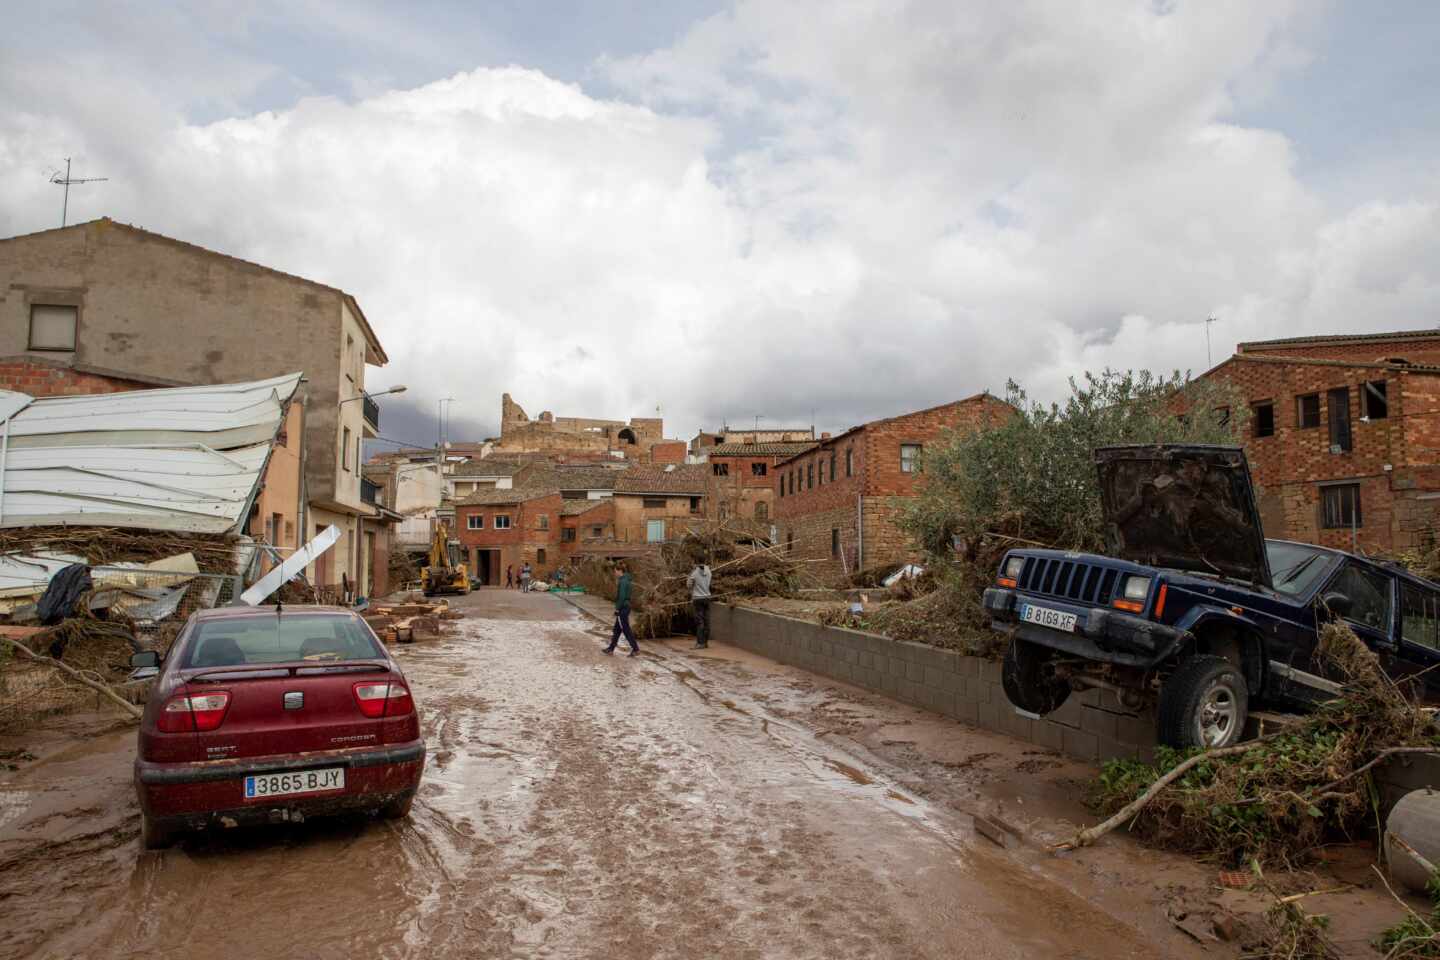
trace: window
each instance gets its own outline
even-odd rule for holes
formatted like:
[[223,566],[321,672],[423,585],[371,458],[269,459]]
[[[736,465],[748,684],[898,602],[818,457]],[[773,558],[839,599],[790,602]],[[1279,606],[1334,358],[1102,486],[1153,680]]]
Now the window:
[[1322,508],[1322,527],[1329,529],[1345,529],[1363,526],[1360,498],[1360,484],[1333,484],[1321,488]]
[[900,449],[901,471],[905,473],[915,473],[920,471],[921,467],[922,444],[901,444]]
[[823,486],[825,482],[825,466],[824,461],[820,461],[817,481],[817,485]]
[[693,514],[698,514],[701,510],[701,498],[697,496],[693,496],[689,498],[689,511]]
[[652,543],[665,541],[665,524],[664,520],[649,520],[646,524],[646,541]]
[[1328,391],[1327,400],[1331,453],[1347,452],[1353,449],[1349,401],[1349,387],[1340,387]]
[[785,476],[781,475],[779,479],[778,489],[779,497],[784,498],[786,495],[786,487]]
[[590,529],[590,536],[594,538],[599,538],[603,536],[604,530],[603,526],[592,526]]
[[663,509],[666,505],[666,501],[664,498],[646,497],[642,499],[642,507],[645,509]]
[[1320,402],[1318,394],[1307,394],[1296,397],[1297,411],[1297,427],[1304,429],[1315,428],[1320,425]]
[[471,514],[466,517],[467,530],[479,530],[484,529],[484,518],[483,514]]
[[30,310],[29,349],[39,351],[75,351],[78,308],[72,305],[32,304]]
[[763,462],[753,462],[751,465],[751,472],[753,477],[765,477],[767,474],[767,465]]
[[576,528],[562,528],[562,542],[575,542],[577,538],[577,532]]
[[728,517],[728,503],[722,499],[718,504],[718,517],[721,521]]
[[1388,418],[1388,401],[1386,380],[1365,382],[1362,389],[1363,409],[1362,416],[1369,421]]
[[308,614],[291,618],[230,618],[199,621],[185,649],[183,666],[189,668],[207,668],[260,664],[275,664],[309,660],[326,661],[373,660],[385,657],[364,625],[353,614]]
[[763,521],[768,519],[768,504],[763,501],[755,503],[754,514],[754,518],[759,521]]
[[510,515],[498,514],[493,517],[493,525],[494,529],[509,529],[511,526],[511,519]]
[[1273,436],[1275,431],[1274,410],[1274,402],[1267,401],[1253,405],[1253,420],[1254,436],[1260,438]]
[[1405,641],[1434,649],[1440,649],[1440,596],[1435,591],[1402,580],[1400,584],[1402,624],[1402,636]]
[[792,496],[796,493],[795,486],[795,479],[796,473],[793,469],[788,475],[789,492]]
[[831,558],[838,558],[840,554],[840,532],[838,528],[832,528],[831,535]]
[[794,553],[795,536],[793,529],[787,532],[787,551],[790,553]]
[[1216,424],[1221,427],[1228,426],[1231,420],[1231,410],[1229,406],[1222,406],[1214,408],[1214,415]]
[[811,490],[815,486],[814,473],[814,463],[812,462],[806,465],[806,488]]
[[729,476],[729,464],[717,462],[712,464],[712,473],[716,476]]
[[1351,610],[1345,619],[1377,631],[1389,633],[1391,600],[1390,578],[1350,562],[1327,588],[1325,592],[1338,592],[1351,600]]
[[542,531],[548,531],[550,526],[550,519],[548,514],[540,514],[537,520],[537,528]]
[[829,459],[829,478],[832,483],[836,481],[836,471],[837,457],[836,452],[832,449]]
[[546,550],[543,548],[538,548],[536,554],[536,561],[537,565],[542,565],[546,563],[547,559]]
[[845,475],[848,477],[853,476],[853,448],[847,448],[845,459]]
[[342,428],[343,433],[342,446],[342,469],[349,471],[350,465],[351,430],[347,427]]

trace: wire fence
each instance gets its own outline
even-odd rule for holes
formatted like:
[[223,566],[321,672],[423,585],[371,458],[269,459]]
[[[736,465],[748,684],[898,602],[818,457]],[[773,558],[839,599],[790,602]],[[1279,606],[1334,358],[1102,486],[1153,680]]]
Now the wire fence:
[[165,651],[189,616],[198,610],[230,605],[236,601],[243,588],[240,576],[106,566],[91,567],[93,589],[88,602],[92,612],[106,611],[121,616],[134,624],[137,642],[141,648]]

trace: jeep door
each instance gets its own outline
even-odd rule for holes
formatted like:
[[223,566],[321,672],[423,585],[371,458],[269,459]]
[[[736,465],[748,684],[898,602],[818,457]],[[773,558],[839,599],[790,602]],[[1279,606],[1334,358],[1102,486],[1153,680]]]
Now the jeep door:
[[1387,665],[1387,672],[1398,682],[1414,678],[1414,692],[1424,702],[1432,705],[1440,702],[1440,589],[1420,581],[1399,578],[1400,609],[1398,646],[1393,664]]
[[[1332,618],[1333,613],[1327,613],[1325,598],[1339,594],[1345,601],[1336,601],[1337,606],[1345,606],[1340,618],[1379,658],[1384,668],[1390,669],[1396,659],[1397,645],[1394,639],[1395,577],[1388,572],[1351,558],[1345,562],[1337,573],[1315,598],[1318,643],[1318,627]],[[1295,693],[1307,693],[1312,702],[1332,699],[1337,695],[1345,678],[1319,657],[1317,648],[1309,650],[1309,663],[1295,662],[1291,680],[1300,688]]]

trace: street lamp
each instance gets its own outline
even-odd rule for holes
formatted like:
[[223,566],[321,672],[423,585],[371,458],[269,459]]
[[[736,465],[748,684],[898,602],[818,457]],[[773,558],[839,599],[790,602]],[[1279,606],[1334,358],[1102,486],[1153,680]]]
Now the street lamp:
[[340,400],[339,405],[349,402],[391,394],[398,394],[406,392],[407,388],[405,385],[397,385],[387,389],[371,394],[363,391],[357,396]]

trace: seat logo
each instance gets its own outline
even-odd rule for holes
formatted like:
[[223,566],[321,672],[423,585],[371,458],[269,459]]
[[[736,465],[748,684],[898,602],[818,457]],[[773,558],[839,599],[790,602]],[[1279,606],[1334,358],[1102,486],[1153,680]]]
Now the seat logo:
[[304,705],[304,695],[303,691],[290,691],[284,693],[283,698],[284,709],[289,710],[296,710],[301,709]]

